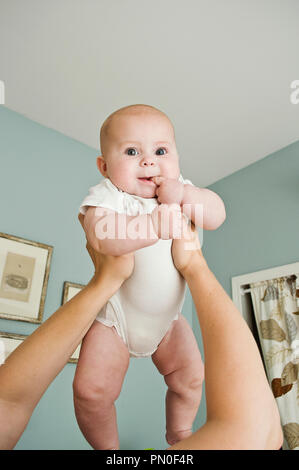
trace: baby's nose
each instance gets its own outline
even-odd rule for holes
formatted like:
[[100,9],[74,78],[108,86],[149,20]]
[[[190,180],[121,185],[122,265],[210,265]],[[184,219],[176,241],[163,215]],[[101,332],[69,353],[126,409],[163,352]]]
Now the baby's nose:
[[156,164],[155,159],[150,157],[144,157],[141,162],[141,166],[155,166]]

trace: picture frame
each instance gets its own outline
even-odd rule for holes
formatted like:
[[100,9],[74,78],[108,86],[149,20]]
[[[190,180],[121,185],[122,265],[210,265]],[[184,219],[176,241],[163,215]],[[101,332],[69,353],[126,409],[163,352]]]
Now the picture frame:
[[[65,281],[63,287],[62,301],[62,305],[69,301],[73,297],[85,287],[85,285],[80,284],[67,281]],[[80,353],[81,343],[80,343],[72,355],[69,360],[69,362],[73,363],[77,363],[78,361],[79,355]]]
[[53,251],[53,247],[49,245],[0,232],[0,318],[22,321],[33,323],[42,323],[52,255]]
[[25,335],[10,333],[2,331],[0,331],[0,365],[4,363],[9,355],[27,338],[27,335]]
[[85,285],[71,282],[67,281],[65,281],[63,286],[63,290],[62,301],[61,305],[65,304],[68,301],[73,297],[85,287]]

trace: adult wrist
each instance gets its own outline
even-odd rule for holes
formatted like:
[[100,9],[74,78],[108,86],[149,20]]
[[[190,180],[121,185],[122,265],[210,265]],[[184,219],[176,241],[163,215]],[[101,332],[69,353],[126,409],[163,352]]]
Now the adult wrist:
[[125,280],[126,279],[121,279],[116,277],[113,275],[109,275],[109,273],[95,273],[89,283],[90,286],[98,290],[105,292],[106,293],[109,299],[115,292],[117,292]]
[[187,283],[191,282],[203,272],[209,270],[208,264],[202,254],[197,253],[192,262],[187,265],[181,272],[182,275],[185,279]]

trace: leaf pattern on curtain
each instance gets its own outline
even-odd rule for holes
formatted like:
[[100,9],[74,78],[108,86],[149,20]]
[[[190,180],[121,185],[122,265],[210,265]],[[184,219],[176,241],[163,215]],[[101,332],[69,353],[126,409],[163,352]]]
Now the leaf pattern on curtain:
[[267,339],[272,339],[279,342],[283,341],[286,337],[285,333],[279,325],[274,319],[270,319],[268,320],[264,320],[260,321],[260,326],[262,338]]
[[283,426],[283,430],[287,440],[289,444],[290,449],[298,448],[299,446],[299,424],[295,422],[291,423],[289,423]]
[[299,450],[299,274],[261,282],[250,284],[253,307],[262,350],[265,362],[268,379],[279,409],[284,435],[284,449]]
[[289,336],[289,339],[290,343],[294,340],[296,339],[297,329],[296,323],[295,322],[290,314],[286,313],[285,317],[286,321],[287,328]]
[[295,364],[291,362],[288,362],[284,368],[282,372],[281,379],[281,383],[283,386],[291,384],[297,380],[298,376],[298,364]]

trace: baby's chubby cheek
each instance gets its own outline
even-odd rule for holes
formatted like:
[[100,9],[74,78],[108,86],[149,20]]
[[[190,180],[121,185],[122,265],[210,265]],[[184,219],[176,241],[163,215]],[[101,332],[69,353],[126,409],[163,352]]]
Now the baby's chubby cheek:
[[118,188],[126,192],[130,192],[130,183],[132,180],[132,173],[129,168],[125,166],[119,165],[119,167],[117,167],[113,168],[113,170],[109,172],[109,177],[113,184]]
[[180,174],[180,168],[177,160],[171,161],[173,162],[168,161],[167,163],[163,164],[163,162],[161,163],[160,168],[160,176],[167,178],[176,180],[179,178]]

